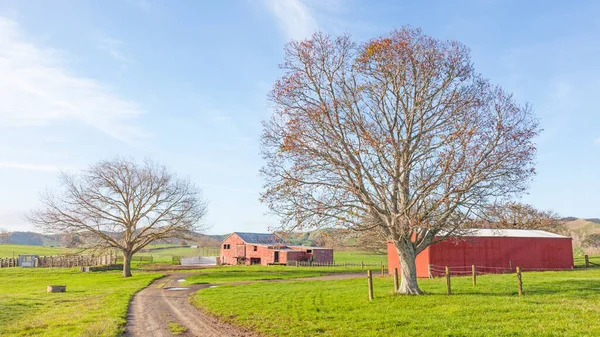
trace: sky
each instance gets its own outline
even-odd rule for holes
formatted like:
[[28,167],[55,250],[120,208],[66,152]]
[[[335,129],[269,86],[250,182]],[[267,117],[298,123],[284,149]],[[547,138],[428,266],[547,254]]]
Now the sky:
[[305,39],[318,30],[335,35],[350,33],[357,42],[384,35],[395,29],[409,24],[436,38],[457,40],[469,46],[476,71],[513,93],[519,102],[530,102],[545,131],[538,137],[537,176],[522,201],[566,216],[600,217],[600,121],[597,98],[600,81],[600,1],[497,1],[493,0],[449,1],[269,0],[192,1],[109,0],[105,1],[0,1],[0,228],[15,230],[35,230],[22,215],[39,205],[39,192],[57,187],[59,171],[77,172],[102,159],[118,156],[154,159],[201,188],[210,208],[205,221],[211,235],[243,231],[265,232],[278,222],[258,200],[263,184],[258,172],[263,163],[260,153],[261,121],[270,118],[266,95],[283,72],[277,67],[283,60],[283,46],[292,39]]

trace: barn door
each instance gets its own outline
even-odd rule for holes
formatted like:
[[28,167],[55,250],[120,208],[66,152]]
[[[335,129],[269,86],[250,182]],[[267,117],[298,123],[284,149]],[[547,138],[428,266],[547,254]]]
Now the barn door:
[[246,254],[246,246],[244,245],[237,245],[237,257],[240,257],[245,258]]
[[275,251],[274,254],[274,263],[278,263],[279,261],[279,251]]

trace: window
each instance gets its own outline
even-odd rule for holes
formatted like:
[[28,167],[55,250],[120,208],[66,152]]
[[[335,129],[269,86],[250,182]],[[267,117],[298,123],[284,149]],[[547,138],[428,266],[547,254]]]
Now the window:
[[305,252],[307,253],[312,253],[312,249],[311,251],[310,249]]
[[230,244],[224,244],[223,247],[223,249],[230,249]]
[[253,251],[257,251],[257,246],[253,246]]

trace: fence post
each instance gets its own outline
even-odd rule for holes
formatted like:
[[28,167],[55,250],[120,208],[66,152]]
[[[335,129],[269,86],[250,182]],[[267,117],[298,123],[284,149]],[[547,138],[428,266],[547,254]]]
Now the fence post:
[[398,277],[398,268],[394,268],[394,290],[395,294],[397,292],[399,288]]
[[373,290],[372,275],[372,271],[370,270],[369,269],[367,273],[368,283],[368,289],[369,301],[372,301],[374,297],[373,296]]
[[513,261],[509,260],[509,272],[512,273],[512,262]]
[[445,267],[446,277],[447,295],[451,295],[451,284],[449,268],[448,266]]
[[381,269],[382,277],[386,276],[385,275],[385,265],[382,264],[381,267]]
[[364,263],[365,262],[361,261],[361,268],[364,269]]
[[429,278],[433,278],[433,276],[431,272],[431,264],[428,264],[428,276]]
[[473,286],[476,286],[476,266],[474,265],[472,265],[472,278]]
[[588,267],[589,269],[589,257],[588,255],[584,255],[585,265],[586,270]]
[[523,295],[522,284],[522,278],[521,271],[520,267],[516,267],[517,276],[518,282],[518,295],[521,296]]

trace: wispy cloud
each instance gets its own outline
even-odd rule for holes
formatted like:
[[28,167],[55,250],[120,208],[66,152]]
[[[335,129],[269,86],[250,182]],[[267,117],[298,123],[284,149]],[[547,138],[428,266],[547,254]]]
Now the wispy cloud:
[[594,138],[594,143],[600,145],[600,138],[596,138],[595,140]]
[[131,59],[126,56],[122,50],[123,42],[117,39],[105,37],[100,38],[98,43],[97,48],[109,54],[109,56],[118,61],[125,63],[131,62]]
[[310,7],[304,2],[300,0],[266,0],[265,3],[266,8],[274,15],[277,20],[280,27],[288,39],[294,39],[296,40],[310,37],[318,27],[317,21]]
[[128,142],[147,136],[136,123],[138,116],[142,114],[140,106],[135,102],[121,98],[104,85],[95,80],[72,74],[65,65],[64,53],[37,44],[27,39],[16,22],[0,16],[0,127],[24,127],[32,125],[45,125],[62,121],[75,120],[89,125],[116,139]]
[[0,169],[11,169],[31,171],[52,172],[56,172],[70,170],[74,169],[70,167],[64,167],[52,165],[38,164],[25,163],[0,161]]

